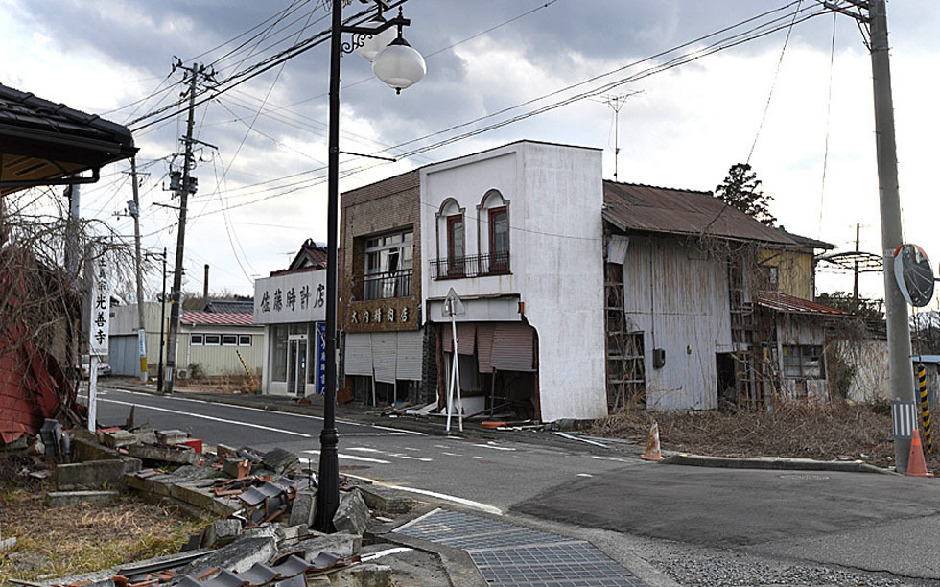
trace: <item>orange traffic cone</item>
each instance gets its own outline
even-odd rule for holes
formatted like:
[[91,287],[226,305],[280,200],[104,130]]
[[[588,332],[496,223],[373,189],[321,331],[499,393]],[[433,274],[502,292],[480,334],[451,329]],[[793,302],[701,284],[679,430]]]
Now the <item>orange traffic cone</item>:
[[646,460],[659,461],[664,460],[661,451],[658,423],[654,421],[651,427],[645,453],[640,457]]
[[909,476],[913,476],[930,478],[935,476],[928,472],[926,466],[921,439],[920,440],[919,432],[916,428],[913,433],[909,455],[907,470],[905,474]]

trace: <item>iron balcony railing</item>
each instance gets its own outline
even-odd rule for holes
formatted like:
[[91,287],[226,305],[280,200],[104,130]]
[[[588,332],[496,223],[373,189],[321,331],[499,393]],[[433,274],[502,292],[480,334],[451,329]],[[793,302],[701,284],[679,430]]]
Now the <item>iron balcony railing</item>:
[[412,293],[412,269],[399,270],[368,274],[359,277],[363,286],[363,300],[385,299],[403,297],[409,297]]
[[509,251],[500,253],[437,259],[431,261],[432,278],[436,280],[479,277],[483,276],[509,274]]

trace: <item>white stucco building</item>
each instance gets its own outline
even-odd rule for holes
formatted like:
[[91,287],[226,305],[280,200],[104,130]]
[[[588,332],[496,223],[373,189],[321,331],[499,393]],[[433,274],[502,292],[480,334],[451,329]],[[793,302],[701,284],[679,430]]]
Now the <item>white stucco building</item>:
[[[428,326],[438,328],[444,354],[453,355],[450,318],[443,315],[443,300],[452,288],[459,296],[466,313],[458,317],[458,355],[462,372],[470,375],[461,387],[478,387],[496,404],[505,403],[518,412],[526,412],[524,402],[530,402],[529,415],[546,423],[562,418],[598,418],[608,413],[605,390],[602,229],[599,214],[603,204],[601,154],[599,150],[524,141],[420,169],[421,191],[422,258],[427,259],[422,283]],[[485,405],[466,407],[469,413]]]
[[307,268],[274,272],[270,277],[255,280],[253,324],[264,325],[266,346],[263,353],[262,393],[303,397],[314,394],[322,394],[325,362],[324,322],[325,316],[325,269]]

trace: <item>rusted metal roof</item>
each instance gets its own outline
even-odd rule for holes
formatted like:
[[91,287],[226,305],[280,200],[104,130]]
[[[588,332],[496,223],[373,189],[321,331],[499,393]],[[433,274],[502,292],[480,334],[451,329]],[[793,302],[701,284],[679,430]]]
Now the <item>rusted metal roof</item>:
[[635,231],[696,236],[709,236],[737,240],[756,241],[780,246],[806,248],[782,231],[761,223],[715,197],[709,192],[694,191],[615,182],[604,180],[604,219],[625,231]]
[[757,295],[756,301],[758,305],[781,313],[812,315],[831,317],[847,317],[853,315],[849,312],[834,308],[812,301],[800,298],[780,292],[760,291]]
[[181,315],[180,322],[184,324],[209,325],[253,326],[253,313],[216,313],[197,311],[186,311]]

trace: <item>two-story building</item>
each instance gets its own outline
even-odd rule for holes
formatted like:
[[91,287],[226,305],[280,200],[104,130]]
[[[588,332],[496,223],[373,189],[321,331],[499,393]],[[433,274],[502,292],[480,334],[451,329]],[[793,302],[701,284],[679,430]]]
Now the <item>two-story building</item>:
[[[435,402],[442,408],[456,360],[464,413],[506,412],[547,422],[565,418],[594,418],[624,407],[643,406],[652,409],[715,409],[723,401],[759,408],[776,394],[792,397],[825,395],[825,364],[819,352],[825,337],[825,321],[841,313],[812,303],[813,250],[828,246],[758,222],[707,193],[603,181],[600,151],[587,148],[524,141],[431,165],[345,193],[342,200],[340,287],[340,327],[345,333],[342,358],[345,388],[339,397],[372,403]],[[460,312],[446,300],[458,297]]]
[[[342,195],[341,313],[345,339],[343,361],[347,392],[361,400],[441,401],[454,356],[459,363],[464,411],[469,414],[488,409],[513,409],[517,414],[548,421],[564,418],[593,418],[605,414],[601,244],[600,210],[602,202],[600,151],[523,141],[486,152],[435,164]],[[443,310],[443,301],[452,288],[460,298],[465,312],[457,318],[457,348],[455,354],[450,318]]]
[[325,373],[325,306],[326,258],[325,249],[308,239],[301,247],[288,269],[271,272],[270,277],[255,280],[253,323],[264,326],[265,347],[262,354],[262,393],[302,398],[315,394],[323,394]]

